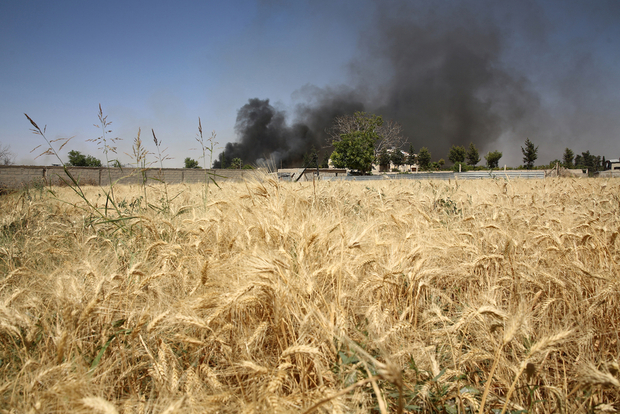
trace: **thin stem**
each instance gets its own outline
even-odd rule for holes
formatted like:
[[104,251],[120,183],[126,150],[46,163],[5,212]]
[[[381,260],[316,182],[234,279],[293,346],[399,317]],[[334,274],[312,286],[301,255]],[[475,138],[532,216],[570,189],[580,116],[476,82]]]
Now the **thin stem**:
[[381,378],[378,376],[371,376],[371,377],[360,380],[348,387],[331,396],[325,398],[319,401],[301,414],[309,414],[316,410],[322,405],[338,397],[346,394],[351,391],[357,387],[367,384],[367,383],[375,381]]
[[484,414],[484,408],[486,401],[490,388],[494,373],[497,367],[501,352],[504,345],[503,341],[496,353],[492,367],[487,378],[487,382],[486,382],[480,405],[479,414]]

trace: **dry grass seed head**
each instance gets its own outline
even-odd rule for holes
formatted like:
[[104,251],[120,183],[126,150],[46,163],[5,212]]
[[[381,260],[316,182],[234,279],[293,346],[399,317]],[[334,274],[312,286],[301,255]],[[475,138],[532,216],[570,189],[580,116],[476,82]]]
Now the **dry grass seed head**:
[[620,382],[611,373],[600,371],[592,362],[587,362],[581,364],[577,369],[577,378],[580,383],[593,386],[599,385],[603,387],[613,387],[620,388]]
[[86,397],[81,400],[84,405],[89,408],[99,413],[106,414],[119,414],[115,406],[109,402],[100,397]]

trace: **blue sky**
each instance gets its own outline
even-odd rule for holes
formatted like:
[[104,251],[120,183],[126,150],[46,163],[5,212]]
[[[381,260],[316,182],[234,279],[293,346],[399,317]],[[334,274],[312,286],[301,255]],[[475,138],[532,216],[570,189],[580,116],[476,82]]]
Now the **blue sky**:
[[[561,157],[565,147],[613,158],[620,157],[620,11],[618,1],[525,1],[521,2],[445,1],[263,1],[111,1],[106,2],[5,0],[0,5],[0,144],[10,145],[17,164],[50,164],[55,160],[29,152],[43,141],[31,133],[25,112],[40,125],[47,125],[48,138],[74,137],[61,153],[64,158],[71,148],[103,159],[95,144],[85,141],[99,136],[96,124],[99,103],[112,122],[112,135],[123,139],[118,144],[120,161],[128,164],[133,139],[140,127],[150,146],[152,127],[173,158],[164,166],[181,168],[185,157],[199,158],[195,140],[199,116],[205,131],[215,131],[221,147],[238,139],[234,126],[238,110],[252,98],[267,99],[293,123],[296,106],[311,98],[303,91],[309,84],[323,90],[344,87],[363,92],[366,108],[383,110],[408,128],[417,149],[443,139],[444,145],[461,142],[450,129],[428,129],[446,137],[416,135],[416,122],[446,122],[454,105],[442,106],[443,100],[452,99],[454,82],[442,86],[442,95],[431,89],[428,98],[442,117],[426,116],[424,103],[414,106],[417,116],[396,107],[396,102],[420,97],[421,89],[396,99],[400,58],[427,56],[411,33],[399,33],[415,26],[429,48],[454,47],[453,32],[465,30],[461,47],[488,61],[484,66],[493,76],[461,94],[472,94],[498,118],[487,138],[476,142],[482,153],[498,149],[505,154],[500,162],[515,166],[521,163],[520,147],[527,136],[539,146],[540,164]],[[427,64],[420,59],[409,62],[412,74]],[[447,158],[443,145],[435,147],[434,159]],[[433,82],[432,76],[427,74],[419,82]],[[488,45],[477,49],[478,38]],[[498,45],[492,42],[496,32]]]

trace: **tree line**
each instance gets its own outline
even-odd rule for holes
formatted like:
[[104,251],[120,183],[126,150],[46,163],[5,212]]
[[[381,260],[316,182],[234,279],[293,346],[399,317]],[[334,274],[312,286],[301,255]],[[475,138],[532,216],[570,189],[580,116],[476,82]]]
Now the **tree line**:
[[562,161],[556,160],[561,165],[566,168],[570,168],[586,170],[586,169],[590,172],[594,172],[604,170],[605,168],[606,161],[604,156],[596,156],[590,153],[590,151],[583,152],[579,155],[574,153],[571,149],[565,148]]
[[[332,145],[334,149],[331,155],[331,161],[336,168],[347,168],[361,174],[368,174],[372,169],[373,163],[379,164],[383,170],[392,163],[397,169],[402,165],[417,165],[423,171],[439,170],[444,168],[445,160],[442,158],[437,161],[432,161],[432,155],[428,147],[422,147],[416,155],[413,145],[409,145],[408,155],[404,154],[400,148],[405,140],[402,136],[385,136],[380,129],[384,124],[383,117],[358,111],[352,116],[338,118],[335,124],[336,128],[332,133]],[[476,168],[481,160],[479,151],[473,142],[466,148],[462,146],[452,146],[448,154],[448,158],[453,165],[452,169],[456,171]],[[531,169],[537,157],[538,149],[528,138],[522,150],[524,157],[524,166]],[[502,153],[496,150],[485,155],[486,167],[491,169],[498,168]],[[400,131],[400,129],[392,127],[390,131]]]
[[[399,134],[401,130],[397,124],[391,123],[388,135],[383,130],[384,122],[381,116],[359,112],[351,116],[339,117],[331,134],[333,150],[330,156],[326,156],[324,160],[330,159],[336,168],[346,168],[361,174],[368,174],[372,169],[373,163],[378,164],[383,171],[392,163],[397,169],[403,165],[416,165],[423,171],[444,170],[445,162],[443,157],[435,162],[428,147],[422,147],[416,155],[413,145],[409,144],[408,155],[400,149],[406,140]],[[523,164],[517,168],[530,169],[540,169],[553,168],[557,165],[567,168],[588,169],[591,173],[605,169],[605,157],[592,155],[588,150],[577,156],[567,147],[562,160],[553,160],[547,165],[534,166],[538,156],[538,147],[527,137],[521,149]],[[503,153],[497,150],[491,151],[484,155],[485,167],[479,166],[481,158],[478,148],[472,141],[467,147],[454,145],[450,148],[447,158],[452,164],[452,171],[465,171],[473,169],[498,169]],[[309,157],[310,162],[303,166],[313,166],[315,158]]]
[[[383,172],[393,165],[397,171],[401,165],[417,166],[423,171],[445,170],[446,161],[442,158],[434,162],[430,150],[426,147],[421,147],[416,155],[413,144],[409,144],[408,153],[404,153],[401,149],[406,141],[402,134],[402,128],[397,122],[386,121],[380,116],[363,112],[357,112],[352,115],[337,117],[328,133],[331,140],[330,144],[319,151],[313,145],[303,158],[303,167],[316,168],[327,168],[330,160],[335,168],[346,168],[358,174],[367,174],[371,172],[373,164],[378,164]],[[523,156],[523,165],[517,168],[531,169],[536,168],[553,168],[557,165],[567,168],[587,170],[591,173],[605,169],[606,157],[596,156],[587,151],[576,155],[571,149],[566,148],[562,158],[551,161],[548,165],[533,166],[538,157],[538,148],[528,137],[521,149]],[[472,141],[468,147],[453,145],[446,156],[452,164],[451,169],[455,171],[463,171],[486,168],[479,165],[481,159],[479,150]],[[102,167],[101,160],[74,150],[68,153],[69,166]],[[218,160],[219,168],[244,169],[253,167],[238,157],[228,161],[222,152]],[[484,156],[488,170],[499,168],[499,162],[503,155],[499,150],[487,152]],[[1,147],[0,152],[0,163],[11,164],[13,156],[8,147]],[[200,168],[198,160],[187,157],[184,161],[184,168]],[[330,147],[334,150],[326,154],[325,149]],[[117,166],[121,166],[117,160],[111,160]]]

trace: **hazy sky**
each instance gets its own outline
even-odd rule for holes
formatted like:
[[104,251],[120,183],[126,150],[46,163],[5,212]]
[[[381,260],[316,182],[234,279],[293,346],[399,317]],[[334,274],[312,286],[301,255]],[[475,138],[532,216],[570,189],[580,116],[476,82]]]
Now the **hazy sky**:
[[[29,152],[44,141],[30,132],[26,113],[47,130],[48,138],[74,137],[61,153],[63,159],[71,148],[104,159],[96,144],[85,141],[101,134],[95,125],[99,103],[111,122],[112,136],[123,138],[118,143],[120,161],[129,164],[132,141],[141,127],[143,138],[153,151],[151,128],[173,157],[164,167],[181,167],[185,157],[199,158],[195,139],[199,116],[206,135],[215,130],[220,152],[226,143],[240,140],[240,130],[235,128],[238,111],[254,97],[268,102],[283,117],[288,137],[303,149],[320,135],[318,129],[312,138],[298,138],[293,125],[304,121],[310,130],[325,127],[325,116],[351,103],[399,122],[416,150],[427,145],[435,159],[446,158],[449,145],[475,142],[482,154],[495,149],[505,154],[499,164],[521,165],[521,147],[528,136],[539,148],[539,165],[561,157],[565,147],[613,158],[620,158],[620,0],[560,1],[337,1],[110,1],[106,2],[3,0],[0,4],[0,144],[10,145],[17,164],[50,164],[56,160]],[[251,135],[243,144],[254,152]]]

